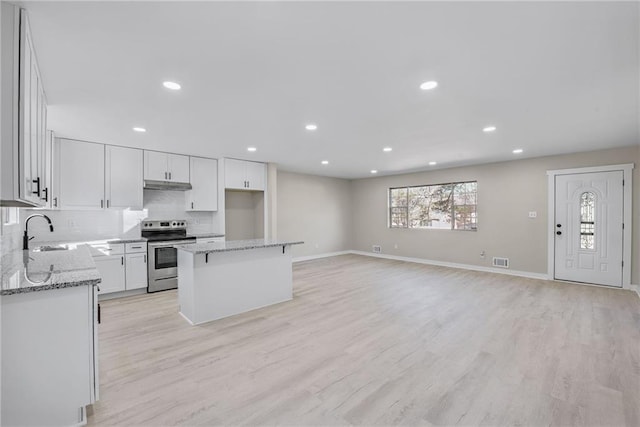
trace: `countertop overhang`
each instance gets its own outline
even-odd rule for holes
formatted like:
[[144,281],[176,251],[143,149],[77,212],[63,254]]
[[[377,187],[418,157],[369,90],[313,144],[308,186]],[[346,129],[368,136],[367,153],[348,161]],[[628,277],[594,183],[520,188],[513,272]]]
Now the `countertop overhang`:
[[248,240],[235,240],[223,242],[209,243],[199,243],[184,245],[177,245],[176,248],[194,254],[203,254],[224,252],[239,251],[255,249],[303,244],[303,241],[292,241],[272,239],[250,239]]

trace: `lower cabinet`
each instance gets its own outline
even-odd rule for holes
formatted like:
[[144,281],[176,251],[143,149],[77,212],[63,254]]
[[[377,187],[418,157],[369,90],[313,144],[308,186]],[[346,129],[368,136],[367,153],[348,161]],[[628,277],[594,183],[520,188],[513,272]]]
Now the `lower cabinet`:
[[100,288],[99,295],[138,289],[143,289],[148,287],[147,279],[148,275],[147,262],[147,246],[146,242],[135,242],[137,243],[117,244],[97,244],[92,246],[94,250],[94,259],[96,266],[102,277],[102,282],[99,286]]
[[140,289],[147,287],[147,255],[145,251],[144,253],[125,254],[126,274],[125,286],[126,290]]
[[94,257],[94,261],[103,281],[99,286],[100,289],[99,294],[103,294],[108,293],[122,291],[126,290],[125,283],[126,278],[125,271],[125,254],[120,255],[113,255]]
[[1,354],[2,362],[2,403],[0,425],[33,425],[60,426],[83,425],[86,421],[84,408],[98,399],[98,362],[97,349],[98,331],[95,292],[97,286],[87,285],[2,296],[1,305],[2,320],[1,324],[2,342]]

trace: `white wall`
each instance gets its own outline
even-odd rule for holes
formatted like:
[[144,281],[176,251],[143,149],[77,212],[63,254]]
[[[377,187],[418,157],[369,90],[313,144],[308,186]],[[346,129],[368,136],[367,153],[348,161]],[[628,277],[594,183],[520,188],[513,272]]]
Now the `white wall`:
[[[528,272],[547,274],[547,170],[615,164],[631,163],[640,160],[638,145],[624,148],[506,162],[384,177],[361,179],[352,182],[351,195],[353,202],[353,223],[354,233],[352,249],[371,252],[373,245],[382,245],[383,253],[400,256],[489,267],[493,256],[510,257],[511,269]],[[392,187],[467,181],[478,181],[478,231],[392,229],[387,226],[388,189]],[[634,170],[634,238],[632,283],[639,283],[640,266],[638,262],[640,225],[640,197],[639,162]],[[537,219],[528,218],[528,211],[537,211]],[[485,258],[480,257],[481,250],[485,252]]]
[[350,180],[332,178],[278,171],[277,176],[277,239],[292,240],[303,240],[306,244],[293,246],[293,255],[298,257],[349,250],[351,246],[352,226]]
[[225,194],[225,234],[226,240],[239,240],[260,238],[264,237],[264,192],[237,191],[227,190]]

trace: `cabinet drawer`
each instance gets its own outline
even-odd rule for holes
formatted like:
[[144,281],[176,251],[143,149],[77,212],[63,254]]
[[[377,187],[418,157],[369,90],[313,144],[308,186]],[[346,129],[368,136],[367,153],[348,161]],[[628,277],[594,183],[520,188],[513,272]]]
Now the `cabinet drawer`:
[[124,254],[125,249],[125,245],[120,243],[111,244],[109,243],[90,243],[89,245],[91,250],[92,256],[95,257],[103,256],[118,255]]
[[134,243],[129,243],[125,244],[125,250],[127,254],[134,253],[146,252],[147,250],[147,243],[145,242],[138,242]]

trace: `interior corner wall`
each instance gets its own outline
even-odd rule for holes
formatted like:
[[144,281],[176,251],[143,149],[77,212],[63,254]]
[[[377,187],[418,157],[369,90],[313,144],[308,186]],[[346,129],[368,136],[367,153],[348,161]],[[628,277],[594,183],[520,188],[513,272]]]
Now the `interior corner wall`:
[[277,233],[278,239],[287,240],[303,240],[306,244],[293,246],[293,257],[309,256],[344,251],[351,249],[352,234],[351,187],[350,180],[286,172],[278,170],[277,175]]
[[[509,257],[511,270],[542,274],[547,274],[548,227],[547,170],[631,163],[635,161],[633,173],[633,248],[632,283],[640,283],[640,196],[640,146],[634,145],[629,147],[513,161],[408,174],[353,180],[351,186],[351,207],[353,218],[352,250],[372,252],[372,245],[381,245],[384,254],[485,267],[490,267],[492,257]],[[445,183],[459,181],[478,181],[478,231],[392,229],[387,226],[388,188],[393,187]],[[529,211],[537,212],[537,218],[528,218]],[[485,257],[479,255],[484,251]]]

